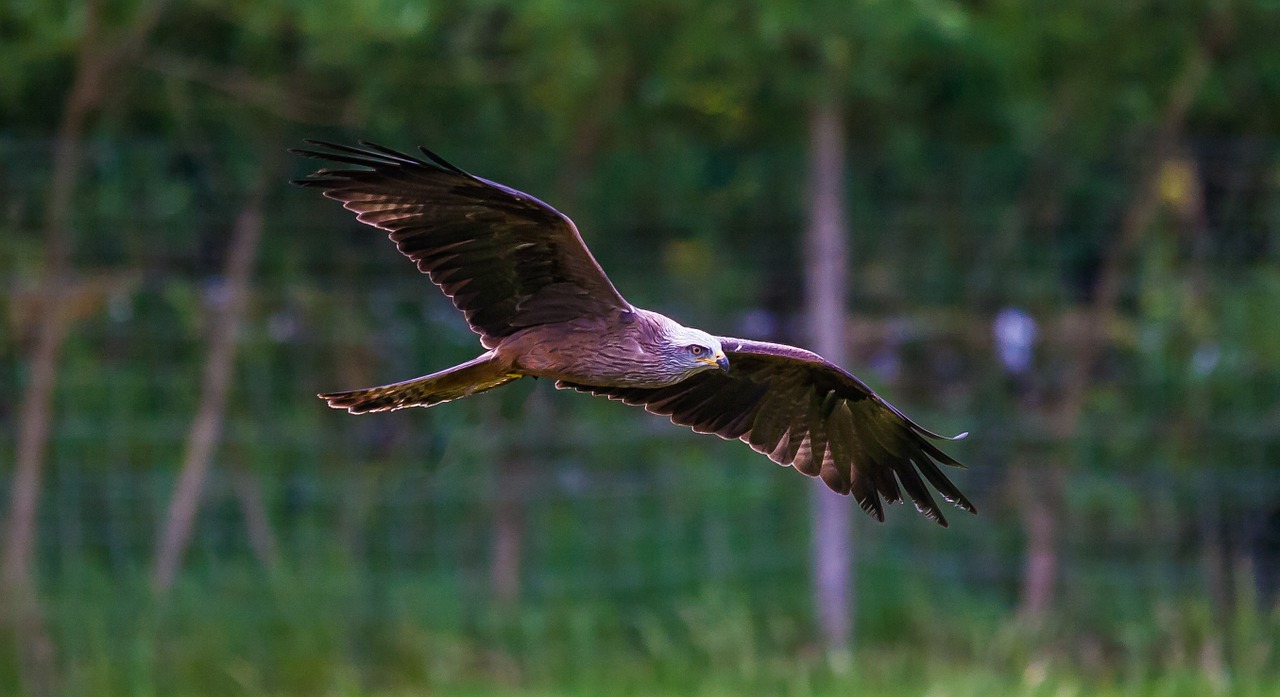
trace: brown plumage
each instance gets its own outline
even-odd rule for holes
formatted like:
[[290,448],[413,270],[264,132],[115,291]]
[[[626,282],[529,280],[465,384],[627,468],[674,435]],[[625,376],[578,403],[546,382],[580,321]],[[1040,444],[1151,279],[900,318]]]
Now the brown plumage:
[[823,480],[835,492],[853,495],[863,509],[883,521],[882,499],[892,504],[909,498],[923,514],[945,526],[947,522],[925,483],[931,484],[948,502],[973,514],[976,510],[937,465],[961,466],[932,443],[944,438],[920,427],[851,374],[815,354],[791,346],[714,336],[629,304],[612,285],[567,217],[531,196],[462,171],[424,148],[420,158],[368,143],[358,147],[308,141],[324,150],[300,149],[293,152],[356,167],[323,170],[295,183],[316,188],[356,213],[359,221],[386,230],[396,246],[439,286],[463,314],[487,351],[471,361],[438,373],[385,386],[321,395],[331,406],[359,413],[432,405],[491,389],[524,376],[554,378],[558,386],[641,406],[696,431],[744,441],[774,461]]

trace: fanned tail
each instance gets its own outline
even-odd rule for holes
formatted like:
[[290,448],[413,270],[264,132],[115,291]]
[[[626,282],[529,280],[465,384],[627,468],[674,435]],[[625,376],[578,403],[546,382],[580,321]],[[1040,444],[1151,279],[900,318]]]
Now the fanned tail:
[[356,390],[317,395],[334,408],[344,408],[354,414],[387,411],[416,406],[427,407],[492,389],[523,376],[502,366],[491,351],[472,360],[433,374],[387,385]]

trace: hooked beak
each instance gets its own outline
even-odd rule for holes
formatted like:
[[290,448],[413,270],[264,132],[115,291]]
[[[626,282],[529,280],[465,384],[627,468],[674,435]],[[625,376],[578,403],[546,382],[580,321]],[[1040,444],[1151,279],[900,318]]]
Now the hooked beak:
[[729,361],[722,351],[716,354],[716,363],[723,373],[729,373],[730,365]]
[[698,359],[698,361],[709,365],[713,365],[719,367],[721,371],[727,373],[730,368],[730,364],[725,354],[721,351],[712,356]]

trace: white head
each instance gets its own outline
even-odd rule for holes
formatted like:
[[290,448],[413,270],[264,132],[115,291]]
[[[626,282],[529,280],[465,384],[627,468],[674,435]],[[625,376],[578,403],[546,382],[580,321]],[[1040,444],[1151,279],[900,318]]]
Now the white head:
[[729,371],[729,363],[719,340],[706,332],[674,323],[667,328],[666,337],[669,348],[664,357],[669,366],[684,377],[703,371],[717,368],[725,372]]

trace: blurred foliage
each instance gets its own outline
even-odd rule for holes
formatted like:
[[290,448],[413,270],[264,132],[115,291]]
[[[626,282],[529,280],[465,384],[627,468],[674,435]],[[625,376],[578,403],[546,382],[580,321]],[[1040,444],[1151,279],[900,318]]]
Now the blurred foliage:
[[[1280,350],[1280,7],[1268,0],[1149,2],[633,2],[246,2],[103,0],[101,41],[109,46],[156,6],[160,22],[145,46],[113,73],[105,106],[93,121],[74,214],[74,331],[62,359],[40,550],[42,581],[72,694],[381,694],[543,691],[549,694],[838,694],[854,683],[864,694],[1272,694],[1276,687],[1274,595],[1280,583]],[[931,428],[976,434],[954,450],[973,470],[960,478],[984,514],[939,532],[900,508],[885,527],[860,526],[860,650],[848,674],[814,647],[803,572],[808,546],[805,481],[741,447],[692,436],[630,409],[535,387],[513,388],[440,408],[357,419],[323,409],[312,393],[410,377],[472,356],[476,342],[449,306],[385,241],[318,197],[283,185],[310,167],[283,152],[308,137],[428,146],[465,169],[530,192],[569,213],[626,297],[717,332],[798,341],[807,113],[820,98],[843,103],[850,146],[853,368]],[[0,4],[0,378],[14,392],[25,383],[53,138],[84,35],[84,3],[17,1]],[[249,471],[259,483],[282,556],[274,572],[255,566],[236,497],[225,480],[211,489],[182,584],[167,606],[152,602],[143,574],[192,413],[229,227],[265,164],[275,175],[218,469]],[[1119,311],[1075,438],[1052,441],[1040,406],[996,360],[989,322],[1003,306],[1025,309],[1041,326],[1030,381],[1045,400],[1060,392],[1098,269],[1149,167],[1158,167],[1158,210],[1126,264]],[[1060,611],[1036,631],[1014,619],[1023,535],[1007,472],[1057,457],[1069,463]],[[527,536],[519,608],[492,607],[486,575],[496,490],[517,488]],[[1199,60],[1208,71],[1167,158],[1148,161],[1177,80]],[[530,447],[535,466],[511,483],[499,466],[515,448]],[[13,451],[15,399],[0,402],[0,450]],[[1209,567],[1234,568],[1225,611]],[[532,427],[533,395],[545,399],[549,429]],[[0,693],[17,683],[8,659],[0,660]]]

